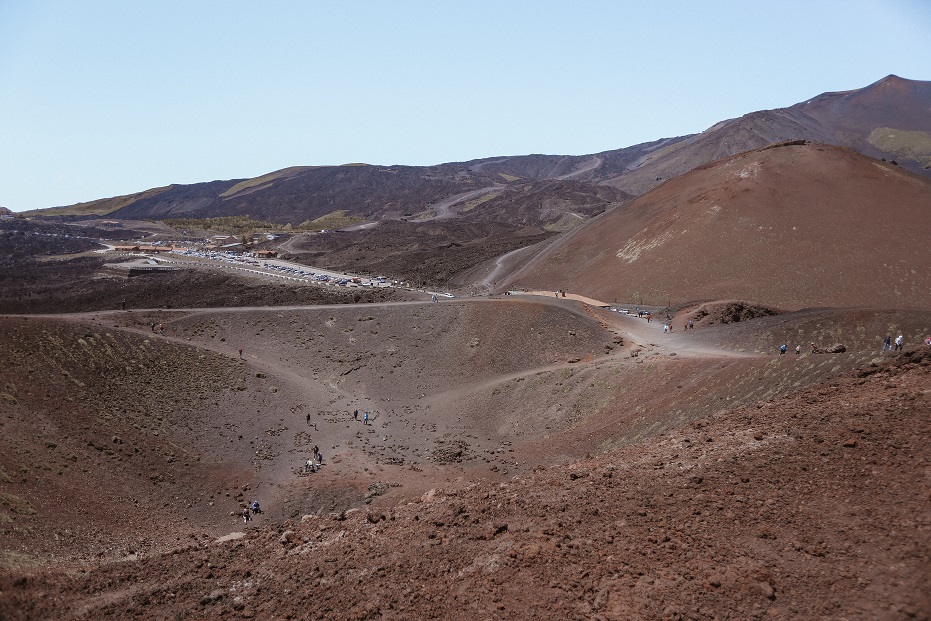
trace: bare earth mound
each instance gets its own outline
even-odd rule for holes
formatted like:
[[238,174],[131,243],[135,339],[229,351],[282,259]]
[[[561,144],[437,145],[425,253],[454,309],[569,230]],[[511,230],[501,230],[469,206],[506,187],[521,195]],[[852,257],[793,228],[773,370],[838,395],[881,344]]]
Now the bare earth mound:
[[569,289],[601,300],[626,300],[658,305],[704,299],[744,299],[785,309],[817,306],[931,308],[931,281],[925,239],[931,238],[931,181],[893,166],[835,147],[811,144],[781,146],[737,155],[675,178],[642,197],[593,220],[556,241],[511,277],[509,285],[535,289]]

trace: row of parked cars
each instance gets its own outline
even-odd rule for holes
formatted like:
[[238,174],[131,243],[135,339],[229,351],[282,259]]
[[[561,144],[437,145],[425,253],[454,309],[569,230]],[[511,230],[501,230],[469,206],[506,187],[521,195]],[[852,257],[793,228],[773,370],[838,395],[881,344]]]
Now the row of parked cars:
[[260,262],[254,258],[229,252],[202,251],[194,250],[187,250],[183,251],[173,250],[171,252],[185,256],[190,256],[212,260],[217,260],[232,263],[256,266],[260,266]]
[[260,261],[255,258],[231,252],[223,252],[186,250],[184,251],[172,251],[182,255],[258,267],[295,277],[338,286],[376,287],[385,286],[406,286],[406,283],[400,283],[394,280],[391,284],[386,277],[380,276],[370,279],[355,277],[317,273],[308,269]]
[[311,270],[289,266],[269,263],[262,263],[261,267],[283,273],[297,278],[301,278],[334,285],[339,286],[357,286],[366,287],[381,286],[388,281],[385,277],[378,277],[372,280],[346,276],[326,274],[319,274]]

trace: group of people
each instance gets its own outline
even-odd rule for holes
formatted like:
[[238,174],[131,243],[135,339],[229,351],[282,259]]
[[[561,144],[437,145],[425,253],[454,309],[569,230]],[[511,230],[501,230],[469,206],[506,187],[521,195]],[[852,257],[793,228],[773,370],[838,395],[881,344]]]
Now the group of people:
[[241,516],[244,522],[247,523],[253,519],[253,516],[258,514],[262,512],[259,501],[254,499],[250,505],[246,506],[242,509]]
[[[362,421],[364,425],[368,425],[370,420],[370,412],[364,412],[362,416]],[[354,420],[359,420],[359,411],[357,408],[353,413]]]
[[152,333],[157,333],[164,336],[165,329],[163,324],[158,324],[154,323],[150,323],[150,328]]
[[[663,333],[673,332],[673,325],[671,319],[663,323]],[[690,319],[683,327],[685,331],[694,330],[694,322]],[[651,317],[650,313],[646,315],[649,324]]]
[[[904,340],[903,335],[899,334],[893,342],[891,335],[886,336],[883,342],[883,351],[902,351]],[[926,344],[931,344],[929,341],[930,337],[926,340]]]
[[[779,349],[780,355],[785,355],[788,350],[787,344],[783,343]],[[796,344],[795,349],[795,356],[799,356],[801,352],[801,346]],[[812,344],[812,348],[814,349],[814,344]]]
[[316,444],[313,448],[313,458],[306,461],[304,465],[304,470],[305,474],[316,473],[323,464],[323,455]]

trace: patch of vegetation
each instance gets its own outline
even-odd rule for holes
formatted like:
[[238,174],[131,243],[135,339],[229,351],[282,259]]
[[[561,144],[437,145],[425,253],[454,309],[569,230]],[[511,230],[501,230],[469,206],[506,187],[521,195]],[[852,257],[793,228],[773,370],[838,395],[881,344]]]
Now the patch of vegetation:
[[565,232],[577,227],[587,220],[582,219],[571,213],[566,213],[556,222],[545,225],[544,230],[551,232]]
[[164,186],[137,193],[81,203],[70,206],[28,211],[20,213],[24,216],[38,215],[47,216],[96,215],[100,216],[107,215],[119,209],[142,199],[157,195],[170,188],[170,186]]
[[222,198],[232,196],[245,190],[265,184],[270,184],[277,179],[293,172],[297,172],[306,168],[297,166],[287,168],[250,179],[245,180],[235,185],[219,195]]
[[308,220],[299,225],[300,228],[313,231],[340,228],[354,224],[365,222],[365,218],[357,216],[347,216],[347,210],[338,210],[312,220]]
[[868,139],[871,144],[887,152],[894,154],[897,158],[914,160],[924,167],[931,167],[931,133],[920,131],[908,131],[885,127],[880,127],[872,131]]
[[519,180],[521,177],[508,174],[504,173],[498,173],[500,177],[504,178],[505,180],[510,182]]
[[38,565],[37,560],[27,555],[15,552],[2,550],[0,553],[0,569],[9,570],[20,570],[34,567]]
[[247,216],[225,216],[226,217],[168,219],[160,221],[176,229],[197,229],[216,230],[227,234],[240,236],[245,235],[251,236],[256,230],[268,230],[279,229],[281,225],[259,220],[255,220]]
[[469,212],[480,205],[500,195],[502,192],[489,192],[475,199],[466,202],[464,206],[457,210],[461,213]]
[[32,515],[37,513],[37,512],[28,501],[16,495],[9,493],[0,493],[0,502],[8,507],[15,513],[26,515]]

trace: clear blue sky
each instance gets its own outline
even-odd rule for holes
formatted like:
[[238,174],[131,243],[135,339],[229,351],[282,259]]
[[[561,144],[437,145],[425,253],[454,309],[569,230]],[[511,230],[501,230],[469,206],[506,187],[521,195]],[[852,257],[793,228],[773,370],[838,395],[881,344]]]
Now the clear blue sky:
[[931,80],[931,4],[928,0],[640,1],[323,1],[263,2],[0,0],[0,204],[16,211],[75,203],[169,184],[250,177],[288,166],[357,163],[421,165],[513,154],[586,154],[704,130],[718,121],[757,110],[791,105],[823,92],[861,88],[892,73],[909,79]]

